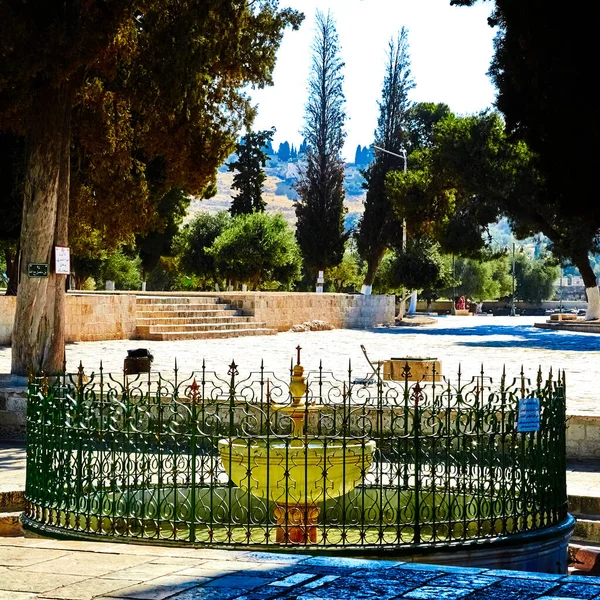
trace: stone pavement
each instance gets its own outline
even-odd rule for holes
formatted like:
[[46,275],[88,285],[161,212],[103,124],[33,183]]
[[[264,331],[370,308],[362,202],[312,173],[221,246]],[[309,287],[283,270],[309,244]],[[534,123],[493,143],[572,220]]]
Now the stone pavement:
[[63,600],[162,600],[168,598],[175,600],[344,600],[377,599],[486,600],[567,600],[600,598],[600,580],[586,577],[408,563],[392,560],[374,560],[245,551],[156,547],[147,545],[49,540],[30,538],[0,538],[0,600],[58,599]]
[[[517,377],[522,366],[526,377],[534,380],[540,365],[545,375],[552,368],[555,373],[559,369],[566,370],[568,414],[599,414],[597,373],[600,362],[600,335],[546,330],[534,327],[536,322],[544,322],[548,317],[440,316],[433,325],[390,327],[362,330],[343,329],[311,332],[284,332],[277,335],[217,340],[199,340],[155,342],[127,340],[70,343],[66,350],[68,371],[75,372],[81,360],[87,373],[98,370],[101,360],[105,372],[122,373],[124,359],[128,349],[146,346],[154,356],[152,369],[168,376],[173,370],[176,360],[181,376],[200,369],[205,359],[207,369],[226,376],[228,365],[235,359],[241,377],[259,369],[263,359],[265,368],[284,378],[289,377],[289,367],[297,345],[302,347],[302,362],[307,371],[318,369],[321,360],[324,371],[331,371],[342,379],[347,379],[349,360],[355,377],[363,377],[371,372],[360,347],[364,345],[372,361],[395,357],[422,356],[435,357],[441,361],[443,374],[455,381],[459,364],[464,378],[478,376],[482,366],[496,384],[505,366],[508,378]],[[0,347],[0,373],[10,373],[10,347]]]

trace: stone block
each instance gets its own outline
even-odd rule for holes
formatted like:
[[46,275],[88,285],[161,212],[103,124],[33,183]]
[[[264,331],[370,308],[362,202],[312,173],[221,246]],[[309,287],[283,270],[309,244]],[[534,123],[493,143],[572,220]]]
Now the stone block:
[[24,390],[21,394],[12,394],[7,398],[6,405],[6,409],[7,411],[25,414],[27,404],[26,393]]
[[566,434],[567,440],[582,441],[586,439],[585,432],[586,428],[583,424],[573,423],[567,423]]
[[597,424],[588,423],[585,427],[585,439],[591,441],[596,441],[600,443],[600,419]]
[[572,459],[576,459],[581,457],[580,446],[579,442],[567,439],[566,442],[566,450],[567,458]]

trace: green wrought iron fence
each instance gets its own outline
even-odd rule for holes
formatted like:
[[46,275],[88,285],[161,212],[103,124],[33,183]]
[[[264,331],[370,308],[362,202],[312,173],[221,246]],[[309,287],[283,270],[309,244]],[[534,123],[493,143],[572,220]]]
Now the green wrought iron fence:
[[[434,375],[429,381],[411,382],[407,363],[403,381],[385,381],[377,374],[372,385],[357,384],[350,368],[343,382],[321,368],[304,376],[301,366],[291,369],[291,384],[263,368],[242,378],[233,362],[225,378],[203,366],[184,379],[176,369],[169,379],[157,373],[115,376],[99,371],[87,377],[80,365],[78,373],[54,378],[32,377],[28,395],[27,438],[26,526],[68,536],[107,536],[131,540],[223,545],[372,548],[476,542],[552,527],[567,518],[565,447],[565,373],[530,382],[521,374],[510,382],[505,374],[495,383],[482,372],[466,381],[459,371],[454,382]],[[539,429],[529,432],[517,431],[519,399],[539,398]]]

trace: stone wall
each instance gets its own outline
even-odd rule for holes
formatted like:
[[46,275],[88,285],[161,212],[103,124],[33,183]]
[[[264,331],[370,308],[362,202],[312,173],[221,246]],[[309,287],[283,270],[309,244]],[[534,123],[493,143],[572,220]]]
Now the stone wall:
[[600,459],[600,416],[586,415],[569,415],[567,419],[566,441],[567,457],[571,459],[583,460],[590,459]]
[[0,295],[0,345],[6,345],[10,344],[12,330],[16,305],[16,296],[10,296]]
[[282,331],[287,331],[294,325],[314,320],[326,321],[336,328],[369,328],[381,324],[389,325],[394,323],[394,296],[376,295],[369,296],[326,293],[266,293],[254,292],[244,293],[230,292],[216,294],[224,301],[254,317],[258,321],[265,322],[267,326]]
[[116,295],[106,294],[82,295],[69,294],[67,298],[66,336],[66,342],[83,341],[95,341],[115,339],[134,339],[136,328],[136,304],[135,295]]
[[[71,294],[67,294],[66,337],[66,342],[85,341],[93,341],[113,339],[129,339],[135,337],[135,295],[81,294]],[[11,335],[16,305],[16,297],[0,296],[0,344],[9,345],[11,341]]]
[[0,374],[0,441],[19,441],[25,439],[26,395],[27,397],[27,378],[3,374]]

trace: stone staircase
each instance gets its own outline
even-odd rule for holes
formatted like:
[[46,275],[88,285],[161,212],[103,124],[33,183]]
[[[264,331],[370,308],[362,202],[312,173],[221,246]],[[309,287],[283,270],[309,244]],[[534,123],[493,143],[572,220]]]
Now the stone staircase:
[[254,321],[253,316],[244,316],[240,310],[234,309],[229,305],[220,302],[219,297],[203,296],[180,297],[174,296],[137,296],[136,301],[136,339],[155,341],[220,338],[261,335],[272,335],[276,333],[275,329],[268,328],[265,323]]

